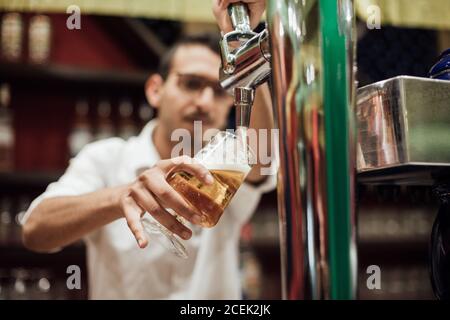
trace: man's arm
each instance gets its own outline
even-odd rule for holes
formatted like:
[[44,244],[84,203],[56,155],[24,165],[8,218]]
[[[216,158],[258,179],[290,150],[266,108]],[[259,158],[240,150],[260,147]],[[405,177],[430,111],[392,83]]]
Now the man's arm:
[[171,159],[158,161],[153,167],[145,171],[133,182],[127,185],[111,188],[107,188],[77,196],[67,196],[48,198],[39,203],[31,212],[23,227],[23,242],[29,249],[40,252],[48,252],[74,242],[89,233],[119,218],[124,217],[139,246],[144,249],[148,243],[140,219],[145,212],[151,214],[155,219],[169,230],[184,239],[189,239],[193,233],[164,208],[170,208],[191,222],[197,224],[201,223],[201,214],[189,205],[166,181],[167,175],[174,170],[183,170],[195,176],[206,184],[211,184],[213,179],[208,170],[203,166],[197,163],[191,158],[184,156]]
[[118,203],[121,191],[125,187],[119,187],[115,188],[108,188],[83,195],[77,196],[55,197],[45,199],[35,207],[23,227],[23,241],[25,246],[31,250],[39,252],[48,252],[61,247],[71,244],[91,232],[123,216]]

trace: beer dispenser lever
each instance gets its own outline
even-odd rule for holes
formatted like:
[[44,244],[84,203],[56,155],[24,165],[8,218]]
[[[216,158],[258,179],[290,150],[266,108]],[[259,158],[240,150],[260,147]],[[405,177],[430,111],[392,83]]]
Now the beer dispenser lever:
[[270,72],[270,57],[268,39],[268,34],[266,30],[260,33],[253,32],[251,28],[247,5],[243,3],[237,3],[229,6],[228,10],[234,30],[224,35],[220,43],[222,66],[220,72],[220,82],[223,88],[227,90],[234,98],[234,104],[236,108],[236,128],[243,127],[247,128],[249,126],[250,118],[256,87],[264,82],[269,78]]

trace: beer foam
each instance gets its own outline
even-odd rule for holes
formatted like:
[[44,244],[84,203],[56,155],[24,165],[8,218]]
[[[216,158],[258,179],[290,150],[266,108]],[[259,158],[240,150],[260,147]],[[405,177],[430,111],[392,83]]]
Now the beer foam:
[[205,167],[209,170],[216,170],[231,171],[235,171],[244,173],[244,175],[247,175],[251,169],[250,165],[240,164],[233,164],[213,163],[204,163]]
[[223,140],[218,143],[209,145],[198,153],[195,157],[203,165],[210,170],[226,170],[242,172],[247,175],[251,168],[251,165],[254,160],[252,154],[248,152],[247,146],[244,145],[240,139],[231,139],[227,140]]

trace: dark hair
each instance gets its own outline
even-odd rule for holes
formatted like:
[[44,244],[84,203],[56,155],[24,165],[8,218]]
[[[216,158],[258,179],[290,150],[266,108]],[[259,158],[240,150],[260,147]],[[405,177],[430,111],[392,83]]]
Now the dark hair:
[[180,47],[192,45],[198,45],[203,46],[208,48],[215,53],[220,54],[220,50],[219,46],[220,36],[214,33],[200,33],[202,34],[190,35],[186,35],[179,39],[175,43],[169,50],[161,59],[159,64],[158,71],[162,78],[166,79],[170,71],[175,54]]

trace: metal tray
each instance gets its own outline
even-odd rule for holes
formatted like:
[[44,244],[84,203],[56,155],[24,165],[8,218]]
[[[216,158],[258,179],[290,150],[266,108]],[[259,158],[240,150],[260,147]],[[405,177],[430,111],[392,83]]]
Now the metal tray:
[[406,167],[407,176],[417,180],[416,171],[421,174],[425,172],[445,172],[450,171],[450,81],[404,76],[393,78],[358,89],[356,110],[357,132],[357,171],[365,176],[376,177],[381,180],[385,179],[383,172],[389,175],[391,183],[396,181],[391,179],[396,172],[401,173],[403,182],[408,182],[404,175]]

